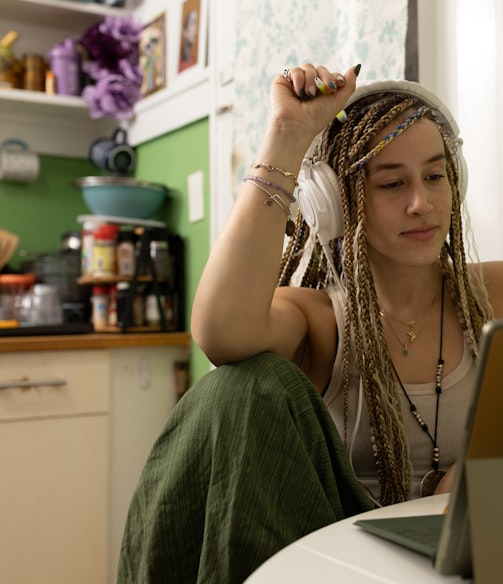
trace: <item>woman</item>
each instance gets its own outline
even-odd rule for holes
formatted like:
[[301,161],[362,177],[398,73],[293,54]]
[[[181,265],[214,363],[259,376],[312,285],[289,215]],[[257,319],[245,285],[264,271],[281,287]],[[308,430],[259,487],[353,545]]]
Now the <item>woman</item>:
[[[192,335],[214,364],[237,363],[220,367],[186,394],[154,449],[133,503],[123,547],[122,573],[132,572],[134,562],[147,562],[150,572],[177,580],[174,557],[166,558],[173,544],[145,545],[146,517],[157,517],[159,531],[177,523],[176,512],[170,512],[176,482],[187,509],[187,529],[193,536],[184,581],[239,582],[276,550],[314,529],[377,504],[385,505],[450,488],[442,476],[455,462],[471,392],[479,337],[484,321],[503,316],[502,263],[466,265],[460,205],[465,186],[457,129],[448,112],[418,85],[392,83],[354,92],[359,66],[341,74],[308,64],[288,70],[273,81],[269,124],[261,146],[229,218],[210,255],[193,304]],[[318,240],[314,241],[300,212],[293,227],[289,217],[294,191]],[[328,207],[312,219],[307,200],[315,199]],[[186,495],[197,469],[205,475],[196,481],[198,495]],[[323,130],[313,161],[302,161]],[[337,233],[335,214],[340,213],[343,233]],[[188,436],[197,434],[188,456]],[[285,225],[290,238],[283,255]]]

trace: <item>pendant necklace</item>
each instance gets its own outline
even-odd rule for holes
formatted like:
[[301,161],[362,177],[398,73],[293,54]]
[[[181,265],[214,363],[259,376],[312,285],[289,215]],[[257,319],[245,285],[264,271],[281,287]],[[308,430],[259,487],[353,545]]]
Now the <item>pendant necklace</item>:
[[411,320],[406,322],[398,321],[403,325],[407,327],[406,335],[409,339],[404,343],[400,339],[391,325],[385,313],[382,309],[379,312],[380,316],[384,318],[388,324],[390,329],[398,343],[402,346],[402,354],[407,357],[409,353],[409,345],[413,344],[417,337],[421,331],[415,332],[414,327],[416,321]]
[[415,405],[409,397],[392,361],[391,362],[394,373],[401,389],[409,404],[410,410],[421,428],[427,435],[431,441],[433,446],[432,463],[432,469],[425,474],[420,483],[420,497],[432,495],[446,472],[439,469],[440,453],[437,440],[438,435],[439,402],[442,391],[442,382],[444,363],[442,355],[443,343],[443,326],[444,304],[444,281],[442,281],[441,314],[440,325],[440,342],[439,357],[437,362],[435,384],[436,399],[435,416],[435,424],[433,437],[430,432],[428,426],[419,413]]

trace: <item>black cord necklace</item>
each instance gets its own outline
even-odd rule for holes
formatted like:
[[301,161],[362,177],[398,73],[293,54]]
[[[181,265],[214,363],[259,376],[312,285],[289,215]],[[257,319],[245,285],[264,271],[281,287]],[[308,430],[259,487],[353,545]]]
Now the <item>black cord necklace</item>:
[[402,391],[408,401],[411,413],[415,418],[423,431],[427,434],[433,445],[432,466],[432,470],[428,471],[422,479],[420,486],[420,495],[421,497],[433,494],[440,481],[446,472],[439,470],[440,452],[437,441],[438,435],[439,404],[442,391],[442,382],[444,363],[442,354],[443,348],[444,282],[442,279],[441,315],[440,320],[440,340],[439,357],[437,362],[435,384],[436,399],[435,422],[434,434],[432,436],[429,430],[428,426],[419,413],[415,405],[409,397],[392,361],[391,362],[394,373]]

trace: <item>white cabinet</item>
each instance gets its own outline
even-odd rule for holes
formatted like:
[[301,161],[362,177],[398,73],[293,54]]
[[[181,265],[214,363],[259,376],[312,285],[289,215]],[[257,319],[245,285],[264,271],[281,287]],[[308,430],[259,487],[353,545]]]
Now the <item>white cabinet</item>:
[[1,580],[13,584],[90,584],[114,583],[121,539],[129,502],[151,446],[161,431],[177,399],[174,378],[175,362],[188,359],[186,346],[135,347],[131,346],[105,349],[20,352],[0,355],[0,383],[19,382],[27,387],[0,388],[0,534]]

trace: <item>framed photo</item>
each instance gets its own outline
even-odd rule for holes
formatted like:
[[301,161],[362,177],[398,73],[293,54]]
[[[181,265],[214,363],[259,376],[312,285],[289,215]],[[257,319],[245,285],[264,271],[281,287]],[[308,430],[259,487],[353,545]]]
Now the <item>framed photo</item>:
[[200,68],[206,66],[206,56],[207,48],[206,44],[207,32],[207,0],[183,0],[181,4],[180,19],[180,28],[177,71],[180,74],[188,70],[195,68]]
[[143,76],[141,88],[141,95],[144,97],[166,87],[166,14],[163,13],[143,28],[140,44],[140,65],[143,72]]

